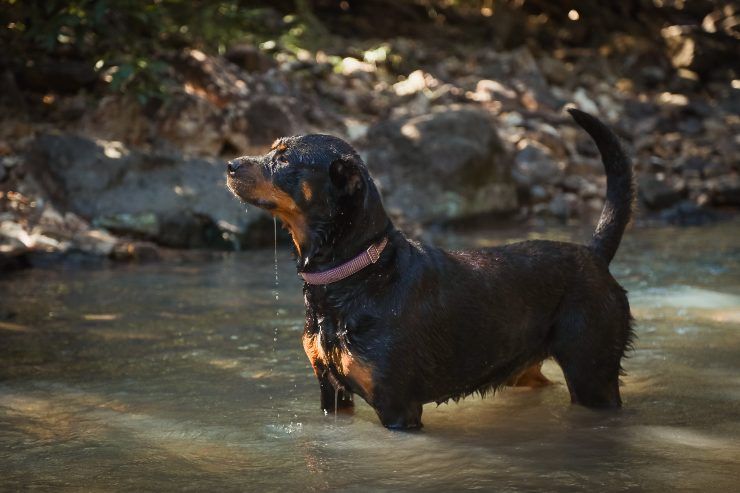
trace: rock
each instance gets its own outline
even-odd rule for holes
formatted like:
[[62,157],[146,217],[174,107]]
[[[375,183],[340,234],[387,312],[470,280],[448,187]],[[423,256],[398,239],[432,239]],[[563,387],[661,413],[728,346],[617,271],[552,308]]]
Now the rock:
[[155,237],[158,235],[160,228],[158,217],[154,214],[150,212],[145,212],[138,214],[123,213],[111,215],[102,215],[94,218],[93,224],[98,227],[104,228],[113,232],[145,237]]
[[546,55],[543,55],[537,62],[541,71],[548,81],[554,84],[561,85],[565,85],[572,75],[573,69],[572,65],[567,64],[560,60]]
[[312,99],[288,82],[282,72],[273,70],[265,73],[248,73],[221,57],[209,55],[198,50],[190,49],[169,57],[173,73],[170,77],[167,102],[158,105],[154,104],[143,107],[127,95],[111,95],[103,98],[96,109],[83,117],[80,125],[85,135],[104,140],[117,140],[133,146],[154,144],[157,148],[170,148],[182,153],[203,156],[235,156],[264,150],[275,138],[307,130],[307,115],[315,114],[326,130],[331,120]]
[[28,231],[24,226],[15,222],[6,220],[0,223],[0,245],[10,245],[2,248],[11,251],[21,248],[29,250],[50,251],[62,251],[66,250],[68,245],[45,235],[37,230]]
[[172,97],[167,107],[161,109],[157,118],[158,122],[156,133],[158,137],[174,148],[196,155],[218,156],[224,146],[225,140],[224,134],[228,124],[224,111],[217,105],[205,98],[190,94],[177,94]]
[[[155,132],[155,123],[146,115],[142,106],[130,95],[113,94],[102,97],[97,103],[95,109],[87,112],[82,116],[79,128],[81,134],[105,140],[113,140],[124,141],[128,145],[141,145],[146,143]],[[207,139],[207,134],[202,136]],[[206,128],[204,134],[208,133]]]
[[11,252],[16,251],[19,249],[26,249],[30,247],[31,241],[30,235],[28,233],[20,224],[10,220],[0,221],[0,249],[4,252]]
[[566,194],[558,194],[552,199],[548,205],[547,211],[553,216],[564,221],[567,220],[570,215],[571,210],[569,202],[566,197]]
[[154,244],[146,242],[135,241],[133,242],[120,242],[110,251],[109,255],[112,259],[122,261],[141,261],[146,262],[159,260],[161,257],[159,250]]
[[677,164],[677,168],[685,178],[713,178],[728,174],[731,170],[722,164],[713,160],[696,156],[691,156],[681,161]]
[[361,61],[355,58],[349,57],[345,57],[341,62],[338,68],[340,73],[346,76],[350,76],[359,73],[370,73],[376,70],[374,65],[366,62]]
[[269,146],[275,139],[296,133],[298,127],[294,123],[299,119],[295,117],[296,112],[283,98],[275,97],[260,96],[251,100],[242,112],[247,124],[245,129],[248,140],[242,147],[255,146]]
[[529,194],[530,194],[529,198],[532,203],[538,203],[546,201],[550,198],[551,194],[546,188],[540,185],[535,185],[529,190]]
[[708,32],[697,26],[672,25],[661,30],[661,34],[667,45],[672,65],[678,69],[687,69],[696,73],[705,78],[729,75],[736,72],[737,54],[740,50],[740,39],[722,32]]
[[687,118],[679,121],[677,126],[679,131],[683,134],[687,136],[691,136],[700,134],[704,130],[703,125],[701,120],[697,118]]
[[522,97],[522,102],[529,110],[548,109],[556,109],[562,105],[562,101],[553,95],[534,58],[528,48],[522,47],[506,52],[495,52],[488,50],[482,55],[480,62],[480,78],[501,81],[505,81],[506,85],[516,90]]
[[704,171],[708,164],[706,160],[696,156],[691,156],[677,163],[677,167],[685,178],[699,178],[704,175]]
[[501,142],[492,121],[486,112],[468,107],[442,106],[423,116],[393,118],[379,123],[369,129],[367,141],[371,147],[366,150],[368,168],[378,181],[388,210],[412,221],[424,223],[453,220],[481,213],[510,213],[517,208],[516,191],[510,177],[510,159]]
[[577,104],[578,108],[584,111],[593,115],[599,115],[599,109],[597,105],[589,96],[584,88],[580,87],[576,89],[573,95],[573,101]]
[[91,88],[99,78],[91,62],[68,59],[54,59],[36,60],[30,59],[28,63],[23,65],[16,75],[19,86],[36,91],[49,91],[69,93],[74,93],[83,88]]
[[672,184],[664,180],[659,179],[655,176],[649,175],[641,177],[638,181],[638,192],[640,197],[647,207],[654,210],[669,207],[678,202],[683,198],[685,194],[683,190]]
[[717,206],[740,206],[740,178],[737,174],[715,178],[707,181],[706,185],[709,192],[709,196],[711,204]]
[[584,182],[586,182],[585,178],[579,175],[568,175],[563,178],[561,185],[565,191],[569,192],[578,193],[582,188],[586,188]]
[[111,256],[113,252],[119,245],[119,240],[106,231],[97,229],[92,229],[86,231],[75,238],[76,247],[83,252],[103,256]]
[[368,133],[369,127],[368,125],[362,122],[349,118],[344,121],[345,125],[346,131],[349,141],[354,142],[364,139]]
[[714,222],[719,219],[717,213],[687,200],[684,200],[665,210],[661,211],[660,216],[661,220],[673,225],[682,226],[699,226]]
[[150,240],[175,247],[206,247],[231,248],[230,236],[236,231],[240,234],[246,234],[249,224],[258,219],[259,214],[245,215],[243,206],[225,189],[225,163],[217,160],[185,158],[177,154],[148,154],[126,148],[118,143],[96,142],[79,137],[59,135],[42,135],[33,144],[27,161],[44,190],[58,206],[117,233]]
[[527,139],[522,139],[518,145],[519,149],[515,157],[512,175],[516,183],[524,186],[543,185],[556,182],[562,177],[562,172],[558,165],[550,156],[550,152],[548,148],[538,142]]
[[[14,154],[0,156],[0,176],[4,177],[8,177],[12,169],[17,167],[22,161],[22,157],[18,155]],[[0,181],[2,181],[1,177]]]
[[400,82],[395,83],[392,87],[396,95],[401,96],[407,96],[415,94],[429,88],[435,87],[438,85],[438,81],[429,74],[427,74],[421,70],[416,70],[408,75],[406,79]]
[[248,72],[264,72],[276,66],[275,61],[269,56],[253,45],[244,43],[231,46],[225,53],[223,57]]
[[475,91],[468,94],[469,97],[475,101],[481,102],[496,101],[501,101],[512,102],[516,100],[517,94],[515,91],[499,82],[494,80],[482,79],[477,82]]
[[[214,248],[232,250],[242,245],[239,237],[247,234],[246,228],[240,227],[239,223],[214,215],[212,210],[209,214],[204,211],[197,212],[193,211],[189,216],[184,216],[176,210],[161,213],[159,220],[160,225],[156,241],[162,245],[181,248]],[[239,214],[244,216],[243,207]],[[237,200],[232,197],[232,204]],[[265,214],[260,211],[259,215]]]

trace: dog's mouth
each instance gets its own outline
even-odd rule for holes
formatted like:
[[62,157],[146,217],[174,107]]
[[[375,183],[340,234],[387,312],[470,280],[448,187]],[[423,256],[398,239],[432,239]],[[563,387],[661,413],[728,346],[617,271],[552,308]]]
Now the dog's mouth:
[[282,221],[290,232],[299,255],[301,254],[301,248],[307,240],[308,230],[306,218],[302,210],[289,194],[279,188],[272,182],[259,175],[259,171],[252,169],[246,171],[237,167],[233,170],[230,166],[227,175],[227,186],[232,193],[242,201],[265,210]]
[[255,179],[251,178],[239,177],[234,174],[230,173],[227,176],[227,186],[230,191],[243,202],[247,203],[266,210],[274,210],[277,206],[276,202],[270,197],[261,196],[258,191],[266,187],[260,186]]

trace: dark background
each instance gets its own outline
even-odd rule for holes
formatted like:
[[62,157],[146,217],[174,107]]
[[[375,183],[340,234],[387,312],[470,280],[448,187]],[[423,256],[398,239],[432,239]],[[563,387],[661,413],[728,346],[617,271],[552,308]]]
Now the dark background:
[[0,4],[0,106],[0,253],[4,265],[16,265],[36,251],[63,255],[74,252],[121,259],[155,258],[168,248],[242,249],[272,242],[272,219],[255,210],[248,213],[223,188],[223,162],[236,155],[263,152],[278,136],[309,132],[334,133],[358,147],[382,190],[387,208],[402,227],[417,236],[437,227],[506,221],[521,226],[592,222],[603,204],[604,176],[594,147],[562,110],[569,103],[597,115],[612,125],[635,160],[639,186],[638,223],[707,224],[735,214],[740,201],[738,166],[740,15],[736,3],[716,0],[599,2],[595,1],[323,1],[219,2],[106,0],[24,2],[3,0]]

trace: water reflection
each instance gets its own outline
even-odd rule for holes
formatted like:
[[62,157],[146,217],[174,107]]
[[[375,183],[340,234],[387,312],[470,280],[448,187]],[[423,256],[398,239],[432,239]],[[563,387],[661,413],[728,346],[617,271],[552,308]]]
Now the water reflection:
[[[317,386],[300,343],[303,310],[299,284],[287,252],[279,252],[280,297],[274,298],[273,250],[235,255],[220,261],[195,264],[131,265],[102,270],[50,269],[21,272],[0,284],[0,489],[59,488],[158,490],[419,490],[571,491],[575,488],[594,490],[733,490],[740,481],[740,227],[728,224],[701,230],[649,229],[628,235],[613,270],[630,291],[639,337],[624,378],[622,411],[601,413],[570,406],[560,369],[552,362],[545,363],[544,373],[559,384],[537,391],[509,389],[490,399],[469,398],[457,405],[425,406],[425,430],[420,433],[392,433],[380,427],[372,410],[361,402],[353,416],[324,417],[318,409]],[[516,237],[491,231],[439,239],[450,246],[496,244]],[[557,231],[550,236],[577,239],[580,232]],[[276,326],[281,337],[273,341]]]

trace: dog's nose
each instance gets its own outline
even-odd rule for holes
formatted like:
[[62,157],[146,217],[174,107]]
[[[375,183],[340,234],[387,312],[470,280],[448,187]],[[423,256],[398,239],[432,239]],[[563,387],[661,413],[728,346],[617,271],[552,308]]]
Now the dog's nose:
[[228,172],[231,174],[235,173],[240,167],[241,165],[240,161],[236,160],[235,160],[227,162],[227,166]]

